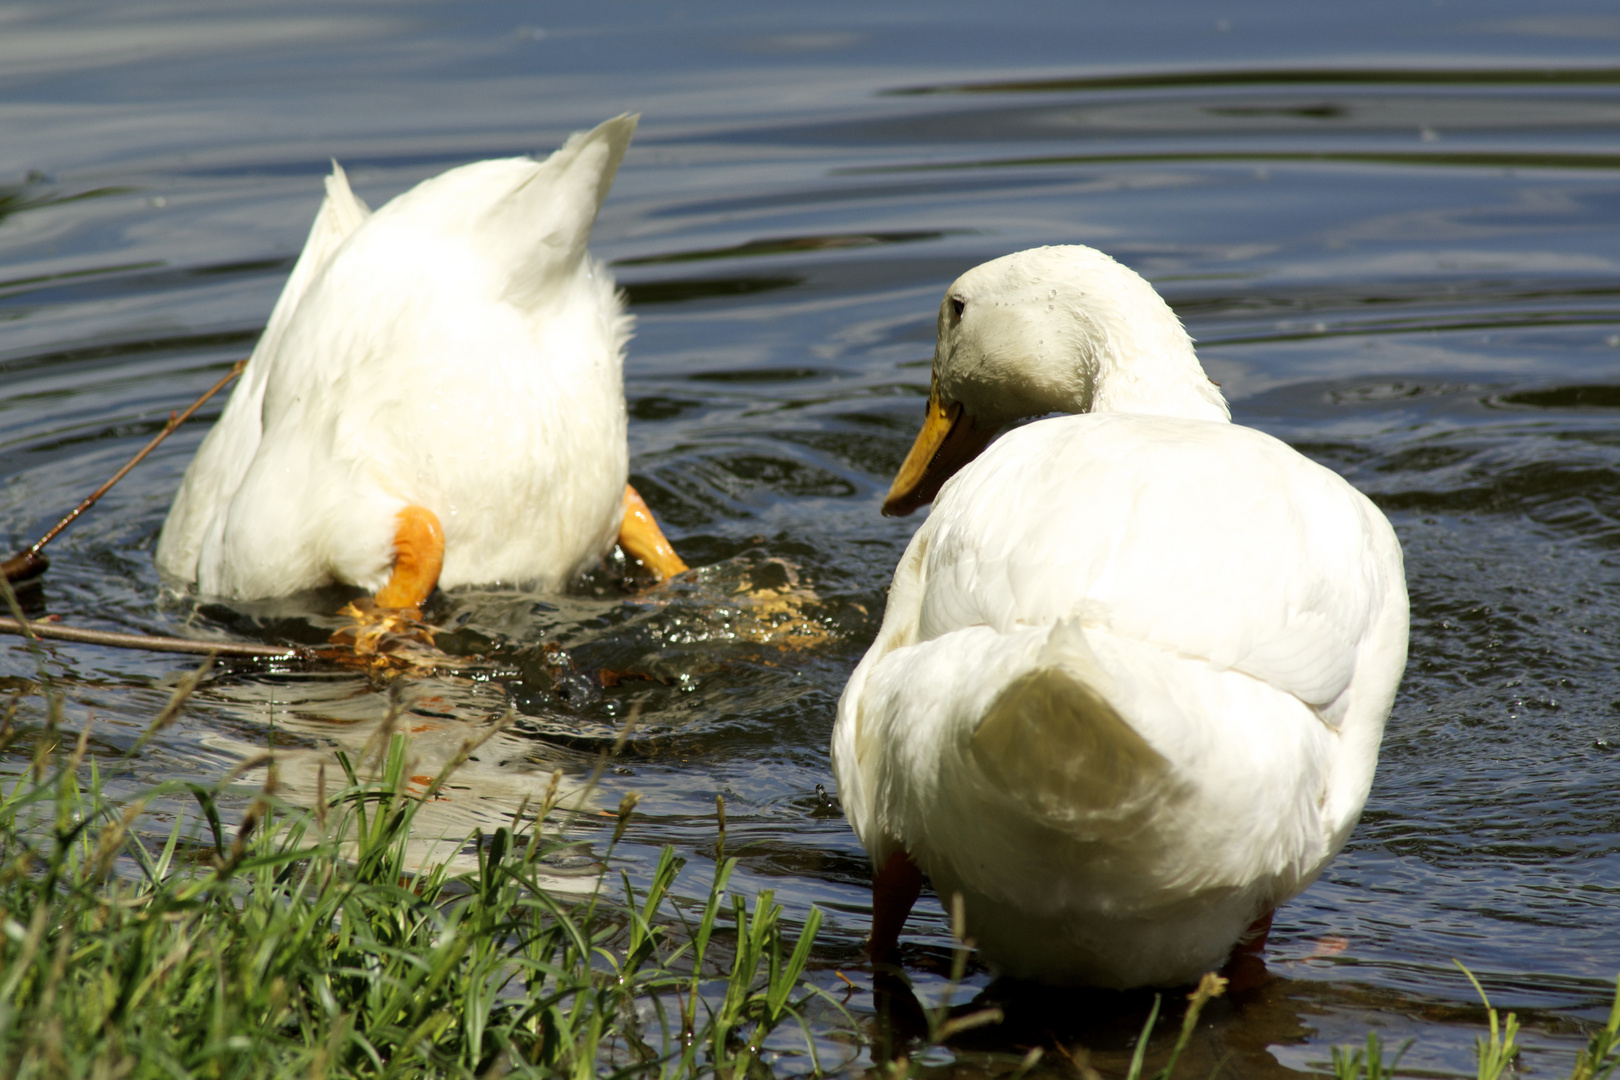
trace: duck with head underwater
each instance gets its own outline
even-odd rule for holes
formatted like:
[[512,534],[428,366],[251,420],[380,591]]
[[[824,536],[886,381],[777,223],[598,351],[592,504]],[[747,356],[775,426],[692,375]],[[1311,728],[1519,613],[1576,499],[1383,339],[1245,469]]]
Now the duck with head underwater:
[[337,582],[367,589],[383,608],[415,610],[436,587],[516,582],[558,589],[598,563],[617,543],[660,578],[686,570],[628,480],[622,363],[632,324],[609,270],[586,251],[592,226],[636,127],[637,117],[625,114],[574,136],[545,161],[525,157],[469,163],[418,185],[371,214],[335,163],[310,235],[237,388],[186,471],[157,544],[156,563],[168,581],[231,600],[269,599]]
[[[1093,248],[1065,245],[1019,252],[973,268],[950,287],[941,306],[926,421],[883,506],[892,516],[935,502],[897,566],[882,627],[839,700],[831,753],[845,812],[875,866],[872,955],[889,959],[925,873],[942,899],[961,894],[969,933],[990,965],[1011,976],[1111,988],[1186,984],[1261,943],[1273,909],[1309,885],[1346,841],[1363,807],[1407,651],[1408,607],[1400,546],[1385,515],[1341,477],[1266,434],[1235,424],[1176,316],[1143,278]],[[1006,424],[1055,412],[1069,414],[1020,426],[989,445]]]

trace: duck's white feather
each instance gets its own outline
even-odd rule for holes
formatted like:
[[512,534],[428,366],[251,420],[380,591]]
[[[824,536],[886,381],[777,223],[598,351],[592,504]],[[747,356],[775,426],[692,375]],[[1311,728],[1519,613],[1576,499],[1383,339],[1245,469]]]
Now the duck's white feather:
[[368,217],[336,168],[308,244],[227,409],[188,469],[156,551],[159,570],[208,594],[239,598],[280,595],[336,581],[376,590],[389,577],[397,512],[411,503],[432,509],[445,529],[445,558],[440,585],[525,581],[556,588],[606,553],[619,526],[627,467],[621,357],[631,328],[609,272],[585,251],[590,229],[636,124],[623,116],[575,137],[543,163],[525,158],[477,162],[424,182]]
[[845,812],[877,866],[901,849],[929,874],[942,898],[962,892],[971,933],[988,959],[1010,974],[1114,987],[1187,982],[1218,966],[1249,923],[1306,886],[1345,842],[1368,794],[1383,726],[1406,658],[1407,604],[1399,545],[1384,515],[1340,477],[1267,435],[1222,421],[1129,412],[1101,412],[1043,420],[1012,431],[946,484],[897,568],[882,628],[840,699],[832,752]]
[[303,249],[274,308],[248,366],[217,421],[203,441],[175,497],[157,547],[157,564],[164,574],[179,581],[196,582],[199,550],[206,541],[217,545],[226,520],[220,509],[238,488],[257,451],[261,434],[261,413],[264,391],[284,332],[305,291],[346,238],[369,216],[370,210],[351,192],[343,169],[333,161],[333,174],[326,179],[326,193]]

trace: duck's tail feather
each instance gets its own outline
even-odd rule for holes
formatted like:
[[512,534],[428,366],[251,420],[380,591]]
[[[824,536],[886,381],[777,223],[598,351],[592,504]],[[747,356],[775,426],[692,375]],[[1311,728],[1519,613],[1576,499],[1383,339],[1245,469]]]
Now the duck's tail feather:
[[353,193],[344,170],[334,158],[332,162],[332,174],[324,180],[327,197],[317,218],[316,228],[330,230],[335,238],[333,246],[358,228],[371,213],[366,203]]
[[333,159],[331,174],[325,180],[326,194],[314,220],[302,251],[274,308],[254,352],[244,385],[254,387],[253,395],[261,399],[271,361],[300,301],[343,243],[370,215],[370,209],[350,189],[345,170]]
[[994,787],[1023,803],[1028,813],[1077,839],[1117,840],[1138,828],[1143,817],[1175,787],[1170,762],[1141,736],[1109,699],[1110,678],[1092,651],[1077,620],[1054,625],[1036,666],[1008,683],[987,707],[972,738],[971,754],[983,775]]
[[513,238],[520,246],[514,253],[508,299],[526,309],[546,290],[553,273],[571,272],[585,254],[595,218],[610,189],[639,120],[639,114],[624,114],[606,121],[590,131],[572,135],[565,144],[533,169],[526,179],[489,209],[481,225],[492,238]]

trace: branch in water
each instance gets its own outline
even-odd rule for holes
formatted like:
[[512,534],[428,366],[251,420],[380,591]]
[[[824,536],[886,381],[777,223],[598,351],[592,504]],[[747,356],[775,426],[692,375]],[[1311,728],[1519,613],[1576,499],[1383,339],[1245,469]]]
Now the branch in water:
[[49,567],[49,559],[41,553],[43,548],[156,448],[167,436],[188,419],[215,394],[239,375],[248,363],[245,359],[236,362],[229,372],[182,412],[172,414],[165,426],[133,457],[111,477],[33,544],[0,563],[0,572],[7,581],[20,583],[37,578]]
[[72,628],[51,622],[31,620],[25,623],[13,618],[0,617],[0,633],[6,633],[122,648],[130,648],[161,652],[200,654],[215,654],[219,656],[258,659],[312,660],[317,658],[315,651],[301,646],[270,646],[202,641],[182,638]]

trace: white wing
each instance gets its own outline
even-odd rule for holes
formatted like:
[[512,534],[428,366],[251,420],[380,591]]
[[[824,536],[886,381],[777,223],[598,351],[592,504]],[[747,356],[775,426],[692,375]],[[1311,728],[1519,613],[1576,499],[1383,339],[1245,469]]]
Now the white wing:
[[342,169],[334,160],[332,175],[326,179],[326,194],[301,253],[244,372],[214,427],[210,430],[186,472],[159,538],[155,558],[161,574],[190,583],[197,579],[198,555],[208,534],[223,529],[223,507],[239,487],[260,443],[262,400],[281,341],[302,297],[342,244],[370,215],[368,207],[352,192]]

